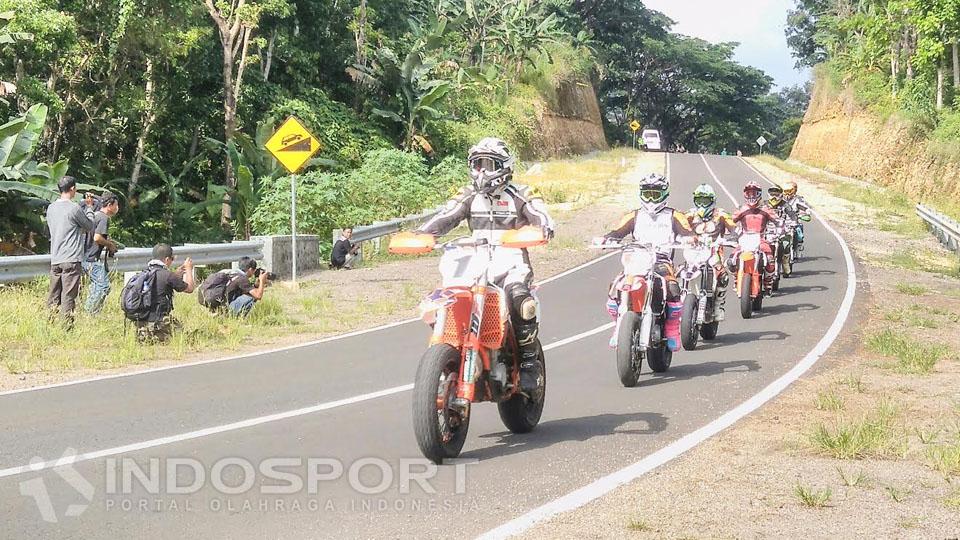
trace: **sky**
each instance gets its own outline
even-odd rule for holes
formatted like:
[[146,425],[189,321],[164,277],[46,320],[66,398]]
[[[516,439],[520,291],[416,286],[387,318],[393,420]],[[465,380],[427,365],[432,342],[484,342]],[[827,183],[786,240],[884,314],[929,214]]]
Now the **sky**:
[[793,5],[793,0],[642,0],[647,7],[662,12],[675,21],[674,32],[697,37],[713,42],[739,42],[740,46],[735,50],[735,59],[742,64],[757,67],[773,77],[775,84],[781,87],[805,83],[809,77],[809,70],[800,71],[794,68],[795,60],[791,57],[784,33],[787,12]]

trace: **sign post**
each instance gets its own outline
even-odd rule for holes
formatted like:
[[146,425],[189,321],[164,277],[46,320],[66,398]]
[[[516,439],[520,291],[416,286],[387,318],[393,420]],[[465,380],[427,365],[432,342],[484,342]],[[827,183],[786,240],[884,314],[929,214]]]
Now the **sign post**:
[[296,196],[297,172],[320,150],[320,141],[309,132],[298,119],[292,116],[287,118],[265,144],[265,148],[278,160],[291,175],[291,219],[292,280],[295,285],[297,281],[296,204]]
[[760,154],[762,155],[763,151],[763,147],[768,141],[761,134],[756,141],[760,148]]
[[637,147],[637,132],[641,126],[637,120],[633,120],[629,126],[633,133],[633,145],[636,150]]

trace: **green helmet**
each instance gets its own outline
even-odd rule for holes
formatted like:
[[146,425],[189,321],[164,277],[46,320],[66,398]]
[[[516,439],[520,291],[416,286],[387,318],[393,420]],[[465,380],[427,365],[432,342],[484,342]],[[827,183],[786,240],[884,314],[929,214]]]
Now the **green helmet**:
[[716,194],[714,189],[708,184],[705,183],[698,186],[693,193],[693,198],[694,204],[697,209],[698,216],[703,219],[711,219],[716,207]]

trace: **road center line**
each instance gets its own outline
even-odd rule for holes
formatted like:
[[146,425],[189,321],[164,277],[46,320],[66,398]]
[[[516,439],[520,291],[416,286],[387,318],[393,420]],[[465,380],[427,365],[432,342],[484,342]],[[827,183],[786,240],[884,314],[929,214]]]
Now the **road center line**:
[[[413,389],[414,384],[407,384],[315,405],[253,418],[188,432],[75,455],[62,457],[54,460],[38,462],[8,468],[0,470],[0,478],[8,477],[101,458],[138,451],[238,430],[360,403],[406,392]],[[544,351],[553,350],[613,328],[615,323],[611,322],[587,331],[554,342],[544,346]]]
[[849,316],[855,296],[857,279],[855,266],[850,249],[839,233],[826,221],[816,215],[818,220],[838,241],[843,253],[846,267],[846,291],[835,318],[827,331],[810,352],[799,361],[794,367],[756,394],[711,422],[636,462],[569,493],[540,506],[479,536],[477,540],[498,540],[517,535],[559,514],[580,508],[621,486],[639,478],[648,472],[678,457],[738,421],[778,395],[807,371],[823,356],[841,332]]
[[700,154],[700,156],[709,173],[715,181],[727,195],[730,199],[734,206],[735,211],[739,204],[738,201],[720,180],[711,167],[706,159],[705,154]]

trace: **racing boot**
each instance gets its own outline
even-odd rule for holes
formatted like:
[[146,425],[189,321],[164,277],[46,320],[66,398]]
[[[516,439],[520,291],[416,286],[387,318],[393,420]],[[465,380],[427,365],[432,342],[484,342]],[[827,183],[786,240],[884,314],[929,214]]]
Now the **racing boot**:
[[679,350],[681,341],[680,338],[680,328],[682,307],[682,303],[677,301],[668,301],[666,304],[666,312],[665,335],[668,347],[671,351],[675,351]]
[[535,319],[531,321],[524,321],[516,326],[516,335],[520,356],[520,389],[531,398],[535,398],[542,391],[543,383],[543,375],[539,358],[539,345],[537,340],[538,324]]
[[715,316],[715,320],[719,322],[725,320],[725,301],[727,290],[729,283],[729,275],[726,271],[718,274],[716,285]]

